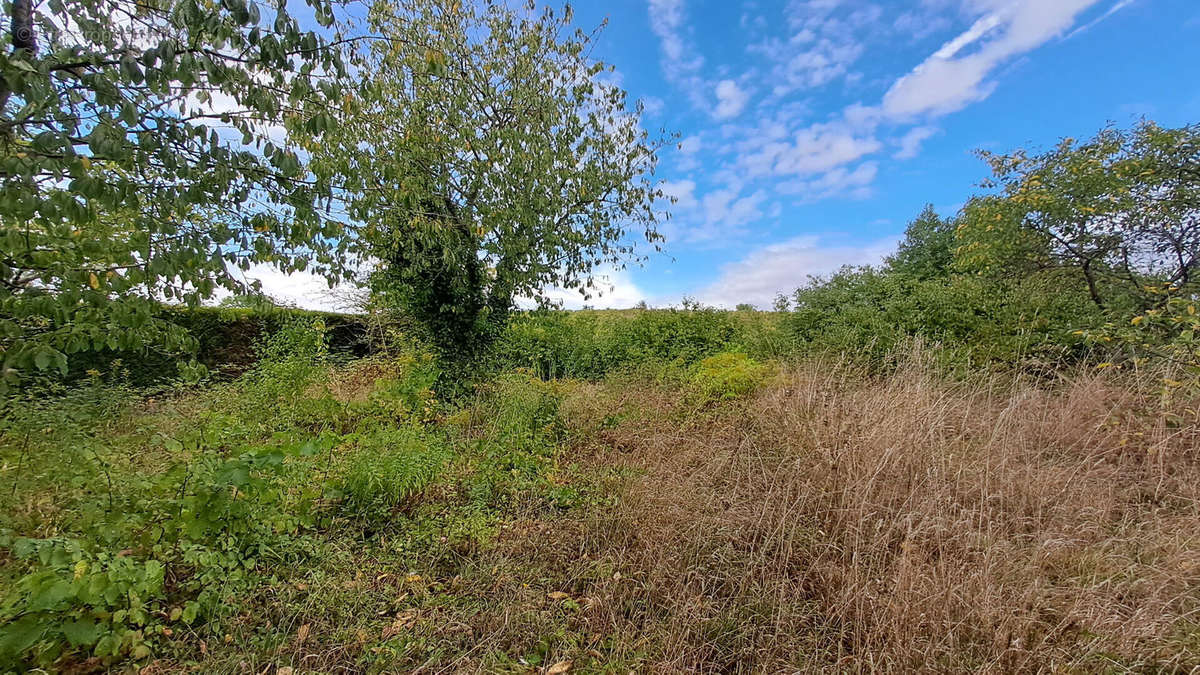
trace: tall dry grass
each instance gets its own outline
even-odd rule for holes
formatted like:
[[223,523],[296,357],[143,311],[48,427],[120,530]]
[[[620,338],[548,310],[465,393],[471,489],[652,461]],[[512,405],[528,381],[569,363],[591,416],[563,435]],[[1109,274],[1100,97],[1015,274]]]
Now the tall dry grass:
[[661,671],[911,670],[995,672],[1137,670],[1188,672],[1200,665],[1200,434],[1195,401],[1166,402],[1112,377],[1083,373],[1050,387],[993,380],[966,384],[941,380],[916,357],[887,377],[869,377],[843,364],[815,362],[787,369],[750,400],[696,415],[669,388],[583,388],[563,406],[578,428],[593,428],[599,416],[625,409],[628,421],[602,434],[597,464],[621,463],[643,472],[608,512],[542,552],[570,569],[576,594],[585,599],[587,629],[606,637],[610,656],[635,660]]

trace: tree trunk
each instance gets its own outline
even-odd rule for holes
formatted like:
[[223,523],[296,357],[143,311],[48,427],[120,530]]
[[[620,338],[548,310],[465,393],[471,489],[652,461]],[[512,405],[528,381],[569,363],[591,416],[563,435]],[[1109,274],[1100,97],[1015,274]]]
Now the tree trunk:
[[1084,261],[1082,265],[1082,270],[1086,280],[1090,298],[1101,310],[1105,309],[1105,305],[1100,298],[1094,274],[1091,269],[1091,265],[1092,261],[1090,259]]
[[11,29],[11,38],[14,51],[21,50],[28,50],[31,54],[36,53],[37,47],[33,24],[33,11],[32,0],[13,0],[12,6]]

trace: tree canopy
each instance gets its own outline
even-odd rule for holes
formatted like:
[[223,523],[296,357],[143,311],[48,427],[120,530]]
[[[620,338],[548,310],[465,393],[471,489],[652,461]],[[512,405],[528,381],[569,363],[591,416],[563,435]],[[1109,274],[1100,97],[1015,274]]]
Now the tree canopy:
[[560,12],[484,4],[424,0],[374,3],[369,16],[370,33],[384,37],[356,54],[354,69],[363,76],[348,114],[309,147],[321,172],[347,176],[349,214],[362,225],[361,240],[377,265],[369,280],[378,301],[401,309],[426,326],[435,343],[448,352],[465,353],[503,322],[517,297],[544,302],[546,287],[589,289],[591,274],[599,264],[619,264],[635,255],[635,240],[658,242],[656,200],[664,197],[651,180],[662,139],[651,139],[640,123],[640,104],[628,104],[625,92],[613,83],[609,67],[591,58],[592,36],[573,28],[570,9]]
[[943,218],[937,214],[932,204],[928,204],[917,217],[908,224],[904,238],[899,245],[897,253],[887,259],[887,265],[891,270],[921,278],[936,278],[945,276],[951,272],[955,246],[955,223],[953,219]]
[[[16,6],[8,53],[0,54],[0,345],[4,387],[33,369],[66,368],[67,355],[84,350],[156,348],[177,351],[191,344],[185,331],[155,316],[161,302],[197,305],[222,287],[237,293],[247,289],[237,273],[255,264],[272,265],[283,271],[310,269],[334,278],[341,276],[348,239],[340,222],[325,211],[332,191],[331,177],[315,174],[288,138],[298,128],[316,136],[328,127],[346,72],[333,30],[305,31],[284,4],[266,5],[247,0],[204,3],[193,0],[49,0],[41,10]],[[333,6],[324,0],[308,0],[312,16],[324,28],[334,25]]]
[[999,193],[973,198],[965,207],[958,232],[960,268],[973,271],[1022,274],[1039,269],[1071,269],[1086,286],[1092,302],[1103,309],[1117,305],[1150,306],[1164,298],[1156,289],[1164,286],[1178,290],[1194,289],[1200,257],[1200,126],[1165,129],[1147,121],[1128,131],[1109,127],[1087,142],[1065,139],[1053,149],[1033,156],[1023,151],[1002,155],[982,152],[994,175],[984,186],[998,188]]

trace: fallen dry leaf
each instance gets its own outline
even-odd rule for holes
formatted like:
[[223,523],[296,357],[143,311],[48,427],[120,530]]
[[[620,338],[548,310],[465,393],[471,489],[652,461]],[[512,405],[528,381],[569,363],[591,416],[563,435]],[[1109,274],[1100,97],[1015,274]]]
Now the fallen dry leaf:
[[417,614],[416,610],[406,610],[396,616],[395,620],[388,626],[383,629],[382,634],[382,639],[386,640],[398,634],[411,627],[415,622]]
[[547,594],[547,597],[553,600],[561,600],[566,599],[570,597],[567,593],[559,591],[555,591]]
[[547,669],[546,675],[561,675],[568,672],[572,666],[572,660],[566,660],[554,664]]
[[309,635],[311,628],[311,624],[303,624],[298,630],[296,638],[297,645],[301,645],[305,642]]

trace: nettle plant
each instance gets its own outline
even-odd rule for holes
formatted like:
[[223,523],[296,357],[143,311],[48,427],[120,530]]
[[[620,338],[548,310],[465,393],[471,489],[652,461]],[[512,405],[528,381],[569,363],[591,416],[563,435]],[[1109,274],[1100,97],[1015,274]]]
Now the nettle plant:
[[[305,558],[310,548],[302,535],[315,525],[313,506],[322,486],[297,475],[285,462],[289,457],[306,458],[328,450],[329,439],[314,438],[278,446],[245,446],[234,450],[228,459],[198,447],[196,457],[140,482],[135,499],[118,495],[120,510],[91,509],[97,515],[80,523],[80,536],[43,539],[16,537],[0,530],[0,546],[29,569],[5,594],[0,605],[0,668],[34,664],[47,666],[93,655],[109,663],[125,657],[140,659],[150,656],[159,639],[172,634],[172,625],[219,617],[228,610],[230,598],[261,581],[259,566],[270,560]],[[164,437],[158,441],[182,450],[182,442]]]
[[[34,664],[53,667],[92,657],[109,664],[125,658],[146,659],[180,626],[219,619],[230,611],[230,598],[262,581],[264,569],[274,563],[291,564],[314,555],[310,534],[321,516],[316,504],[326,496],[326,484],[313,476],[317,458],[326,456],[339,439],[334,433],[308,430],[282,433],[262,428],[263,411],[255,403],[266,400],[278,418],[291,419],[301,405],[289,391],[304,387],[323,363],[325,348],[321,324],[297,321],[264,340],[259,350],[262,358],[256,369],[225,391],[239,415],[219,416],[219,431],[203,420],[167,435],[159,432],[145,442],[176,460],[163,471],[130,475],[99,473],[71,477],[90,487],[71,510],[72,517],[60,536],[49,538],[22,537],[0,529],[0,546],[23,575],[0,595],[0,671]],[[85,431],[68,435],[58,428],[59,442],[88,443]],[[33,430],[48,426],[44,416],[30,414],[24,423]],[[92,402],[91,422],[105,411],[100,404]],[[11,423],[3,428],[8,433],[21,431]],[[57,405],[58,417],[72,418]],[[102,464],[100,451],[91,455]]]
[[[195,0],[51,0],[35,9],[28,0],[15,0],[10,50],[0,56],[0,387],[9,388],[33,370],[66,369],[69,354],[100,349],[185,351],[193,343],[184,330],[155,316],[161,302],[196,305],[222,288],[241,294],[248,290],[237,272],[263,263],[285,271],[309,269],[334,279],[341,276],[350,239],[328,209],[335,177],[314,173],[289,139],[295,130],[316,138],[332,125],[330,100],[340,100],[345,69],[341,53],[330,45],[342,37],[326,28],[326,35],[303,29],[287,5],[238,0],[206,3]],[[324,28],[334,24],[333,5],[325,0],[308,0],[313,19]]]

